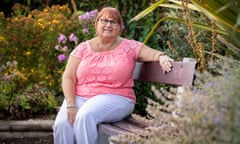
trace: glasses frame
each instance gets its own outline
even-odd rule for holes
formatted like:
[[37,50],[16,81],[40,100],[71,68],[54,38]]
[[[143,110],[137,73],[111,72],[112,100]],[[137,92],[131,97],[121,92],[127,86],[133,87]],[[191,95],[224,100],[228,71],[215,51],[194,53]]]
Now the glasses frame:
[[102,23],[100,24],[107,25],[109,22],[111,26],[117,26],[118,24],[116,21],[104,18],[102,18],[98,20]]

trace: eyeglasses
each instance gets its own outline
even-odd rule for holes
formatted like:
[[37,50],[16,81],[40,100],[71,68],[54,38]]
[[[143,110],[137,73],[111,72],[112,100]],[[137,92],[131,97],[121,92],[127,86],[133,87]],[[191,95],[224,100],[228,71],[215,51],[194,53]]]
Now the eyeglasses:
[[101,21],[100,22],[104,25],[108,25],[106,24],[110,23],[110,25],[115,26],[118,24],[116,21],[103,18],[99,20]]

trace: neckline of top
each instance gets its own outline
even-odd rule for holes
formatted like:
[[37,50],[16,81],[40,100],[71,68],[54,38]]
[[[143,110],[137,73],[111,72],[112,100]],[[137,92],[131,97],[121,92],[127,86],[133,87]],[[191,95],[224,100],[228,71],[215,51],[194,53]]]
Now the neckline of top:
[[90,40],[87,40],[87,46],[89,50],[91,53],[100,54],[104,54],[111,53],[115,51],[120,47],[121,47],[122,44],[125,40],[125,38],[120,38],[121,41],[120,42],[116,47],[116,48],[106,51],[103,51],[99,52],[92,50],[90,43]]

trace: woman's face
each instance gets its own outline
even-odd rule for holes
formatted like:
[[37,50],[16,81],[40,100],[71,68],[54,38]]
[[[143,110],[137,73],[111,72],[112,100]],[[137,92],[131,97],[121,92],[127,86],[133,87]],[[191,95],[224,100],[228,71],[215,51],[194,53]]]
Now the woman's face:
[[120,34],[121,28],[120,30],[120,25],[117,21],[112,18],[106,16],[102,16],[101,19],[100,17],[96,24],[96,31],[98,36],[107,37],[112,37],[110,38],[116,37]]

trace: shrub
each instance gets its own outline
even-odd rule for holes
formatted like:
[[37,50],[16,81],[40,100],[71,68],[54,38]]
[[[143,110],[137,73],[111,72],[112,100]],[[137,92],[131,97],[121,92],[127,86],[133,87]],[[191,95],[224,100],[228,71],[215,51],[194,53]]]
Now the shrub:
[[204,73],[200,75],[198,81],[195,82],[196,88],[193,92],[191,99],[192,99],[192,104],[187,107],[192,111],[185,109],[186,115],[192,120],[190,124],[193,127],[187,127],[188,134],[185,138],[187,143],[194,143],[198,144],[205,143],[222,144],[229,143],[234,144],[238,144],[240,141],[239,135],[240,133],[239,126],[240,128],[240,115],[239,111],[240,107],[240,96],[238,91],[240,88],[240,81],[239,83],[240,76],[239,72],[240,68],[239,65],[240,61],[225,57],[224,59],[216,61],[212,64],[209,64],[209,71]]
[[[0,87],[1,85],[0,98],[1,99],[0,110],[4,109],[3,113],[7,113],[6,117],[10,116],[10,119],[22,119],[30,117],[37,113],[54,112],[55,106],[60,104],[59,102],[62,100],[61,77],[65,64],[63,63],[59,63],[58,55],[64,51],[57,51],[55,47],[57,39],[60,34],[71,36],[70,39],[72,40],[73,33],[81,41],[89,37],[94,32],[82,33],[83,24],[79,25],[79,20],[77,16],[72,14],[69,8],[65,5],[61,6],[57,5],[44,8],[43,11],[35,10],[30,11],[27,7],[16,3],[13,8],[13,12],[12,16],[6,18],[1,15],[0,26],[1,37],[0,46],[1,50],[0,55],[2,71],[1,80]],[[2,81],[9,75],[14,75],[17,71],[21,76],[16,76],[9,81]],[[8,62],[12,62],[17,65],[13,68],[10,68]],[[14,115],[15,111],[21,111],[25,114]],[[69,52],[72,50],[74,45],[70,42],[71,46],[68,51]],[[8,66],[8,69],[4,68]]]
[[6,65],[1,65],[0,70],[1,77],[0,86],[1,95],[0,104],[0,112],[1,110],[0,117],[2,119],[18,119],[31,118],[35,116],[36,115],[43,116],[51,113],[54,112],[53,109],[57,102],[56,101],[54,97],[43,85],[37,84],[32,85],[28,85],[28,87],[24,89],[19,89],[19,88],[18,84],[24,81],[26,81],[26,77],[17,69],[17,63],[18,62],[15,61],[11,62],[7,62]]

